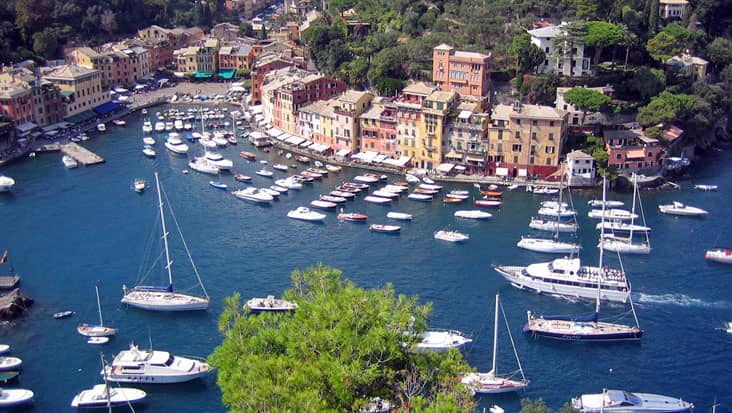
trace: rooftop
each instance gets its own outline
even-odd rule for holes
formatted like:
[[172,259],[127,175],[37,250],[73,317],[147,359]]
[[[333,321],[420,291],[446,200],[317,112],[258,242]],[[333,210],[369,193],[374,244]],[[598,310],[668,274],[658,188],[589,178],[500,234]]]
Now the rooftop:
[[562,30],[560,26],[554,25],[543,27],[527,31],[529,35],[533,37],[542,38],[553,38],[558,36],[562,34]]
[[448,45],[444,43],[442,43],[434,48],[434,50],[442,50],[449,51],[454,49],[453,47]]
[[7,84],[0,87],[0,98],[10,99],[26,94],[30,94],[30,88],[25,87],[19,84]]
[[380,116],[383,111],[383,108],[371,106],[369,109],[359,116],[359,118],[364,119],[372,119],[376,120],[380,119]]
[[442,102],[444,103],[449,102],[455,98],[456,94],[454,91],[434,91],[429,95],[427,99],[431,101]]
[[98,70],[76,65],[63,65],[55,68],[51,71],[46,74],[45,77],[49,78],[70,79],[68,78],[74,79],[89,75],[98,72]]
[[501,104],[494,107],[491,118],[507,120],[511,117],[547,119],[561,120],[565,115],[565,111],[549,106],[545,106],[526,104],[522,104],[519,112],[514,110],[514,105],[503,105]]
[[338,99],[339,102],[346,103],[356,103],[364,96],[369,92],[364,92],[352,90],[348,90],[342,95]]
[[426,82],[414,82],[407,86],[403,89],[403,93],[419,95],[427,96],[431,94],[432,92],[436,90],[436,86],[425,83]]
[[594,159],[591,155],[584,152],[580,150],[572,150],[574,151],[568,153],[565,157],[569,160],[590,160]]

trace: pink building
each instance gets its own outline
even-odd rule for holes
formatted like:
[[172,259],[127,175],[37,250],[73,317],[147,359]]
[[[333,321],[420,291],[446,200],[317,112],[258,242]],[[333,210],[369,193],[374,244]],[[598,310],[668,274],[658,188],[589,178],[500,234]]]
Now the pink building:
[[454,91],[462,95],[469,95],[479,97],[487,97],[490,90],[490,68],[491,56],[476,52],[456,51],[453,47],[443,43],[433,48],[433,81],[443,91]]
[[614,168],[619,170],[636,171],[643,169],[655,169],[662,165],[665,157],[665,152],[658,139],[645,137],[641,130],[609,130],[604,133],[605,147],[609,155],[608,162],[608,167]]

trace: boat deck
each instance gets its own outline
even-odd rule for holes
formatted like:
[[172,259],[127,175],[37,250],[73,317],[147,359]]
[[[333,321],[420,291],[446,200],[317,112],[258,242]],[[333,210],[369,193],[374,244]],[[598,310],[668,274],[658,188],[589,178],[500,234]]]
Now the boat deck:
[[20,277],[18,276],[0,276],[0,289],[11,289],[15,287],[20,281]]
[[76,143],[70,141],[70,143],[61,145],[60,150],[66,155],[70,156],[80,163],[86,166],[97,164],[105,162],[105,160],[100,156],[96,154]]

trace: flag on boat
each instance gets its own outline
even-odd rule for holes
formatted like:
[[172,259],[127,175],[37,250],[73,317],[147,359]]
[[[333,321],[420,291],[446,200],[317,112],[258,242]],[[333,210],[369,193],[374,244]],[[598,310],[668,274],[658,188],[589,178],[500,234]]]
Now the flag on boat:
[[3,264],[7,262],[8,254],[8,250],[6,249],[3,254],[1,258],[0,259],[0,264]]

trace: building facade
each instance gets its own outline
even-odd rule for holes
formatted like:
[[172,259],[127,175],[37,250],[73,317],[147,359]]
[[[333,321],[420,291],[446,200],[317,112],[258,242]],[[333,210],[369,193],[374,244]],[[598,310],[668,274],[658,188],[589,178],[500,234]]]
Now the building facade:
[[13,84],[5,84],[0,87],[0,115],[9,118],[16,127],[26,123],[34,121],[34,115],[32,93],[31,88],[17,83]]
[[100,71],[76,65],[64,65],[54,68],[43,76],[44,79],[56,85],[59,89],[64,99],[66,117],[74,116],[87,110],[91,110],[96,107],[110,101],[110,95],[102,86],[102,80]]
[[668,19],[673,18],[680,19],[685,15],[686,11],[689,6],[689,0],[659,0],[659,8],[658,12],[660,17],[664,19]]
[[606,130],[603,136],[606,150],[608,153],[608,167],[619,170],[637,172],[644,169],[655,170],[664,164],[665,152],[658,139],[646,137],[641,130]]
[[419,125],[422,121],[422,105],[430,94],[436,90],[436,86],[420,82],[415,82],[405,87],[402,91],[400,98],[395,102],[396,108],[396,114],[397,136],[398,146],[397,155],[407,157],[414,159],[417,157]]
[[569,187],[579,187],[594,186],[596,179],[596,162],[592,156],[579,150],[575,150],[566,155],[566,165],[564,181]]
[[457,51],[451,46],[444,44],[440,44],[433,49],[433,82],[443,91],[453,91],[463,95],[482,97],[490,96],[490,70],[491,56],[475,52]]
[[349,90],[336,99],[337,106],[333,108],[334,114],[334,123],[333,121],[335,143],[330,147],[336,151],[346,149],[355,152],[360,148],[360,131],[359,118],[363,112],[367,109],[373,97],[372,93]]
[[447,153],[445,157],[445,161],[459,164],[466,168],[467,172],[481,174],[485,173],[485,165],[488,149],[487,128],[489,121],[489,114],[478,110],[477,105],[468,103],[461,103],[448,121],[446,132]]
[[539,72],[544,73],[557,73],[566,76],[572,77],[588,75],[592,74],[590,57],[585,57],[585,49],[584,44],[580,41],[576,41],[572,43],[565,40],[561,40],[566,34],[564,27],[567,24],[563,23],[562,24],[543,27],[527,31],[531,38],[531,43],[535,45],[545,53],[545,61],[539,67]]

